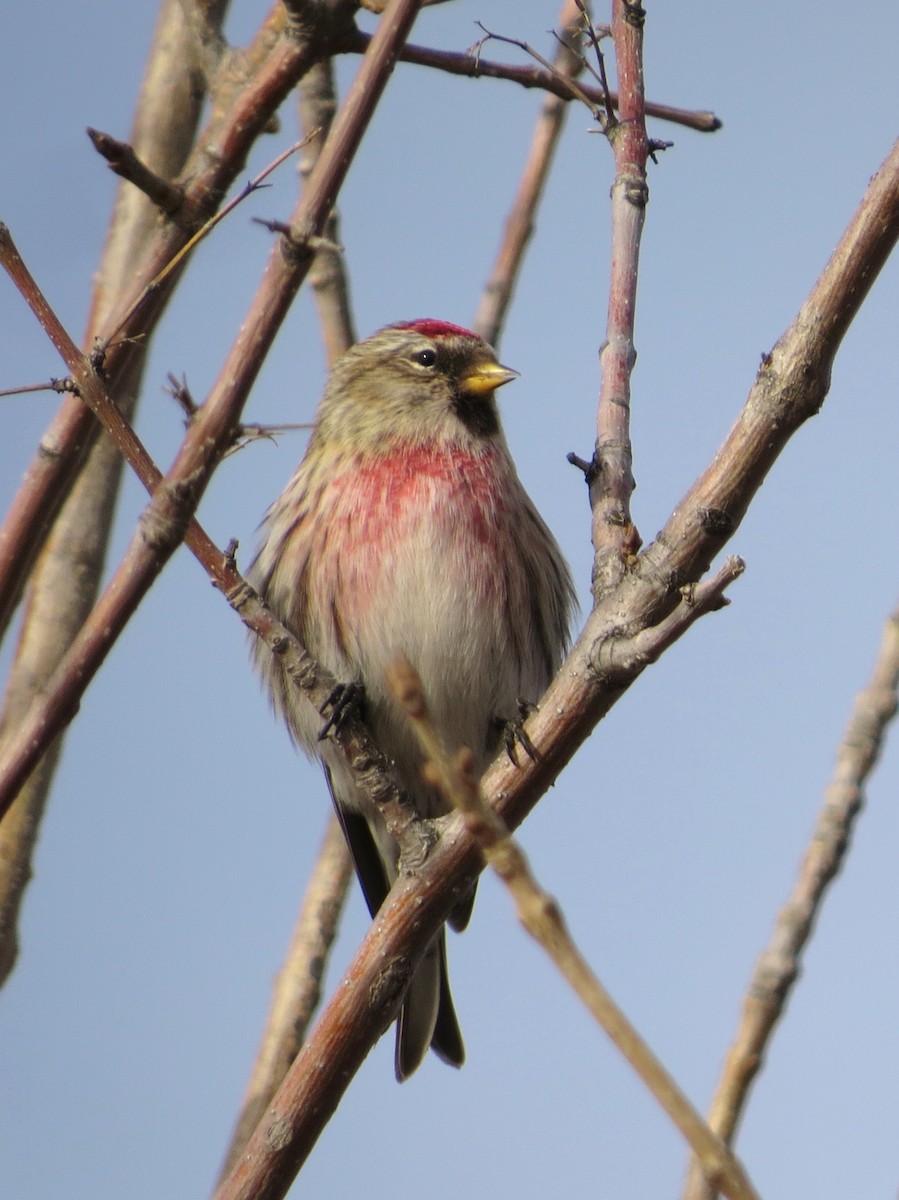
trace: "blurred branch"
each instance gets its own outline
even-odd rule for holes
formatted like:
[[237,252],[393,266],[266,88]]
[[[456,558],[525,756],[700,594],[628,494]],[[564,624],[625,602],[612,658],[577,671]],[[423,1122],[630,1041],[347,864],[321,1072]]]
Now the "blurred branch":
[[[405,46],[399,56],[399,60],[470,78],[494,78],[516,83],[525,88],[535,88],[546,91],[567,102],[576,98],[564,80],[539,67],[506,64],[489,61],[471,53],[440,50],[411,44]],[[721,120],[711,112],[683,109],[650,101],[645,104],[648,115],[702,132],[715,132],[723,126]],[[360,53],[364,51],[370,36],[354,29],[346,35],[337,49],[341,53]],[[602,88],[581,84],[579,86],[592,105],[602,105],[605,100]],[[611,96],[614,106],[618,106],[618,95],[613,91]]]
[[182,199],[181,189],[173,185],[148,167],[129,144],[118,140],[106,133],[89,127],[86,132],[95,148],[107,162],[112,171],[138,188],[163,213],[169,215],[176,213],[180,207]]
[[732,1200],[753,1200],[757,1195],[742,1167],[726,1145],[710,1129],[592,971],[571,936],[558,903],[538,883],[521,848],[516,844],[502,818],[487,804],[479,789],[472,752],[465,747],[452,754],[431,720],[420,678],[408,662],[400,659],[387,672],[391,692],[404,709],[421,748],[429,781],[440,790],[454,811],[461,814],[465,828],[511,893],[522,925],[543,948],[572,989],[681,1132],[696,1155],[705,1174]]
[[[485,286],[474,322],[473,327],[489,344],[497,347],[502,326],[523,261],[525,249],[533,233],[536,214],[564,124],[567,106],[559,96],[550,95],[545,98],[538,116],[528,157],[511,210],[507,218],[502,242],[490,276]],[[553,65],[559,74],[574,77],[579,73],[582,63],[580,56],[567,44],[583,21],[575,0],[564,0],[558,21],[564,40],[560,39]]]
[[[344,258],[338,249],[322,248],[317,251],[309,272],[309,280],[316,300],[328,364],[332,365],[357,339],[351,306],[349,280]],[[304,77],[299,87],[299,107],[301,126],[309,145],[300,163],[301,178],[305,181],[309,179],[318,160],[324,140],[330,130],[336,108],[336,99],[332,59],[328,59],[316,64]],[[327,242],[339,245],[339,218],[336,209],[332,208],[322,233]]]
[[[0,735],[18,723],[55,668],[96,600],[122,467],[121,456],[107,437],[97,439],[77,484],[62,509],[32,577],[20,635],[0,714]],[[193,140],[204,99],[178,0],[162,3],[140,90],[131,135],[136,152],[160,178],[173,176],[182,168]],[[0,633],[13,612],[48,525],[89,445],[94,419],[76,395],[69,395],[45,437],[0,533]],[[0,823],[0,983],[6,978],[16,959],[18,914],[24,888],[31,875],[31,856],[61,745],[57,740],[23,788],[13,808]],[[158,214],[143,195],[129,186],[119,187],[94,288],[84,345],[90,345],[102,321],[131,285],[133,264],[157,228]],[[118,412],[130,418],[139,390],[145,355],[137,352],[118,375]],[[209,22],[221,22],[226,4],[216,0],[206,5]]]
[[[854,823],[863,806],[865,784],[878,759],[888,726],[896,713],[899,682],[899,608],[886,622],[872,677],[858,697],[837,754],[836,764],[793,891],[780,913],[767,948],[760,957],[746,993],[740,1024],[729,1052],[710,1110],[709,1125],[727,1142],[731,1144],[748,1101],[751,1085],[762,1065],[766,1050],[800,972],[801,957],[823,903],[828,887],[838,873],[849,848]],[[685,1200],[714,1200],[717,1190],[693,1163],[683,1194]]]
[[308,883],[287,955],[275,982],[270,1009],[239,1117],[220,1175],[223,1179],[233,1168],[304,1040],[308,1026],[321,998],[322,983],[331,948],[336,935],[352,872],[352,866],[344,835],[334,814],[329,817],[322,845]]

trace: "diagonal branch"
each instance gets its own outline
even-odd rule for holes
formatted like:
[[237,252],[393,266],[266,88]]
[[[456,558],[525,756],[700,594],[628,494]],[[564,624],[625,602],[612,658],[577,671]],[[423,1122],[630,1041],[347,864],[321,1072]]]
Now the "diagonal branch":
[[[216,1193],[216,1200],[278,1200],[283,1197],[337,1106],[358,1067],[395,1013],[402,986],[461,893],[468,888],[485,865],[476,840],[457,816],[440,819],[442,837],[418,874],[400,876],[350,965],[233,1170]],[[577,732],[559,739],[560,711],[555,699],[560,681],[575,667],[570,657],[541,703],[539,714],[528,721],[528,732],[540,755],[516,767],[503,753],[483,778],[484,793],[510,827],[516,829],[584,738]],[[606,693],[609,707],[659,654],[705,613],[720,607],[723,590],[743,569],[739,560],[729,561],[712,580],[698,586],[669,619],[657,628],[616,644],[614,653],[615,691]]]

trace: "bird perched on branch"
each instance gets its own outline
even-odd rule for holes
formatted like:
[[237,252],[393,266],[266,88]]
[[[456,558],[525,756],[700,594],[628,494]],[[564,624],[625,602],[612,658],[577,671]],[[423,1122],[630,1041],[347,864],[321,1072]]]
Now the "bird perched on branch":
[[[499,748],[503,725],[517,717],[521,702],[539,699],[562,660],[574,598],[570,576],[557,544],[520,483],[501,430],[494,392],[516,376],[478,335],[456,325],[427,319],[389,326],[354,346],[335,364],[325,389],[306,454],[285,490],[266,515],[261,546],[249,578],[271,608],[337,680],[363,684],[366,725],[392,765],[398,783],[426,818],[446,812],[442,797],[423,779],[421,751],[385,681],[387,668],[401,652],[420,675],[433,721],[451,748],[467,745],[482,771]],[[279,660],[257,639],[254,660],[294,740],[321,761],[370,911],[376,913],[397,874],[398,849],[376,809],[359,794],[343,754],[331,740],[318,740],[323,721],[282,672]],[[411,979],[399,1014],[395,1064],[398,1080],[408,1078],[431,1047],[446,1063],[462,1065],[464,1048],[447,980],[444,929],[440,930]],[[471,911],[472,894],[451,913],[450,924],[462,930]]]

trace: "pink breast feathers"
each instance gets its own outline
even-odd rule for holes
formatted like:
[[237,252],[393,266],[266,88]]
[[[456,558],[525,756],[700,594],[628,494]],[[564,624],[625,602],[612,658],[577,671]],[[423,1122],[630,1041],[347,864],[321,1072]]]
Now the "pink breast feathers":
[[501,533],[508,522],[509,477],[508,461],[500,447],[487,446],[475,453],[455,447],[405,447],[360,464],[357,460],[331,481],[330,490],[335,491],[328,537],[330,568],[336,572],[343,611],[362,619],[375,596],[398,585],[394,573],[401,562],[423,572],[450,571],[457,581],[475,575],[481,595],[494,587],[504,572],[500,546],[506,543]]

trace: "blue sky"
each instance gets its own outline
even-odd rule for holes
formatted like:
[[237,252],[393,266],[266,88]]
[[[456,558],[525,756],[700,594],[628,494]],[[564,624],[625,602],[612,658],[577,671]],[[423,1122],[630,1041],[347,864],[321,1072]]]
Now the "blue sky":
[[[329,806],[323,782],[273,722],[249,669],[243,629],[185,550],[166,569],[88,694],[67,742],[25,905],[20,963],[0,999],[0,1154],[8,1193],[29,1200],[207,1195],[230,1133],[279,963]],[[725,611],[702,620],[615,708],[520,833],[524,847],[598,973],[701,1109],[708,1103],[752,966],[792,885],[854,696],[869,676],[883,621],[896,602],[899,415],[895,361],[899,266],[889,262],[842,348],[825,408],[790,443],[730,546],[749,564]],[[647,6],[646,79],[650,98],[717,111],[725,127],[713,137],[654,123],[651,134],[676,143],[654,168],[641,267],[634,388],[635,522],[649,541],[721,442],[742,404],[760,361],[802,302],[897,133],[899,8],[876,0],[860,16],[832,3],[763,3]],[[469,932],[450,941],[451,974],[469,1057],[461,1073],[430,1060],[406,1086],[393,1083],[391,1037],[371,1054],[314,1152],[294,1194],[398,1196],[672,1195],[686,1163],[680,1138],[519,928],[506,895],[485,879]],[[899,763],[888,745],[845,870],[833,889],[743,1125],[738,1149],[763,1196],[892,1194],[898,1185],[894,1135],[899,1119],[899,971],[895,965]],[[527,147],[540,96],[497,82],[460,80],[400,67],[340,201],[358,331],[423,315],[470,323]],[[152,19],[151,7],[95,3],[21,7],[1,54],[0,216],[70,330],[80,334],[115,183],[83,134],[88,124],[125,138]],[[612,156],[584,111],[573,108],[500,352],[522,377],[499,395],[506,429],[523,480],[564,547],[586,603],[591,559],[586,494],[565,453],[590,454],[605,315]],[[295,199],[291,166],[208,240],[155,339],[137,426],[158,463],[168,464],[182,436],[181,416],[163,389],[170,370],[206,394],[262,273],[270,237],[250,216],[285,218]],[[237,536],[247,563],[259,518],[303,453],[302,433],[255,445],[223,464],[199,514],[220,545]],[[303,293],[283,328],[246,411],[250,421],[304,421],[312,415],[324,376],[313,305]],[[477,38],[476,20],[546,48],[557,4],[457,0],[421,14],[412,40],[462,50]],[[0,281],[4,387],[59,375],[61,365],[11,286]],[[4,399],[7,433],[0,443],[0,502],[8,502],[57,403],[51,394]],[[354,893],[329,976],[333,985],[365,928],[364,906]],[[145,498],[129,478],[110,556],[117,562]],[[295,136],[288,105],[282,132],[257,147],[249,177]],[[263,9],[238,2],[229,35],[245,40]],[[343,87],[358,63],[340,63]]]

